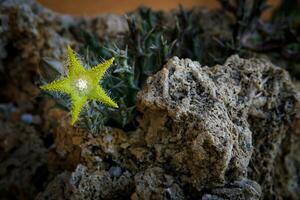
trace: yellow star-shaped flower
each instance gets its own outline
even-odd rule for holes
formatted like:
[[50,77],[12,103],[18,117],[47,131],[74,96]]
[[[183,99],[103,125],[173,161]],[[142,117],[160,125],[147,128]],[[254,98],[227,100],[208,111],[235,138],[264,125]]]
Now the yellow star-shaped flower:
[[99,85],[99,81],[102,79],[105,72],[110,66],[114,62],[114,57],[102,63],[87,70],[83,67],[79,60],[77,59],[73,50],[68,46],[67,52],[69,63],[69,71],[67,76],[61,79],[52,82],[46,85],[39,87],[43,90],[61,92],[68,94],[70,96],[72,104],[72,111],[71,124],[74,125],[77,120],[80,113],[85,103],[89,100],[95,100],[114,108],[118,108],[117,103],[108,96],[103,88]]

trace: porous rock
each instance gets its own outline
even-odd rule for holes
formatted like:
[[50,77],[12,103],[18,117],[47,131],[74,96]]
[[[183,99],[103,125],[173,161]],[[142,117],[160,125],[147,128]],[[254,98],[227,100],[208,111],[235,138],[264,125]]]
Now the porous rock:
[[[261,194],[265,199],[272,196],[291,197],[298,193],[299,183],[295,182],[295,176],[299,178],[299,174],[295,171],[299,157],[295,147],[300,145],[295,142],[299,140],[299,126],[297,122],[299,114],[299,95],[291,82],[287,72],[275,66],[265,59],[243,59],[236,56],[229,57],[224,65],[219,65],[209,68],[187,59],[171,58],[161,71],[149,78],[144,88],[138,95],[138,109],[143,113],[140,119],[141,126],[145,133],[146,146],[156,150],[156,158],[161,164],[168,165],[168,169],[173,171],[182,182],[186,182],[199,191],[209,188],[231,188],[230,183],[246,178],[250,184],[240,184],[238,189],[243,195],[236,194],[233,189],[224,189],[212,190],[211,196],[223,194],[223,198],[238,199],[240,195],[245,199],[259,199]],[[289,165],[275,164],[277,159],[289,159]],[[294,155],[293,159],[283,154],[283,149]],[[249,185],[255,185],[248,194],[244,193]],[[287,169],[289,174],[281,173]],[[204,198],[208,200],[208,193]],[[293,187],[289,186],[292,181]]]
[[73,188],[74,193],[71,199],[91,199],[89,200],[98,199],[119,199],[126,198],[126,196],[132,189],[132,185],[131,174],[128,172],[124,172],[121,176],[116,178],[111,176],[108,171],[102,170],[97,170],[93,172],[88,172],[87,168],[82,165],[78,165],[75,172],[73,172],[71,176],[70,183]]
[[177,183],[175,182],[173,177],[170,175],[166,174],[166,172],[162,169],[158,167],[155,167],[151,168],[151,167],[141,172],[137,174],[136,173],[135,179],[136,191],[132,194],[131,198],[132,200],[145,199],[152,199],[163,200],[167,199],[174,200],[181,200],[185,199],[184,193]]
[[85,165],[79,164],[74,172],[71,173],[65,172],[57,176],[48,186],[44,192],[39,194],[36,199],[38,200],[49,199],[63,199],[78,200],[87,199],[85,200],[104,199],[108,200],[113,199],[129,199],[128,194],[130,194],[133,189],[131,174],[127,171],[117,178],[110,175],[108,171],[102,170],[98,170],[90,171]]
[[[225,173],[231,171],[231,178],[242,176],[246,174],[248,164],[252,153],[251,132],[246,120],[237,116],[243,116],[246,111],[243,107],[234,112],[228,109],[228,106],[238,108],[238,94],[242,89],[238,81],[234,81],[231,76],[235,76],[237,72],[227,66],[229,73],[222,75],[221,71],[216,75],[211,73],[214,68],[201,67],[199,63],[193,62],[189,59],[181,60],[175,57],[169,61],[163,69],[153,77],[149,78],[145,88],[139,93],[139,109],[145,114],[141,120],[142,127],[145,129],[145,139],[149,147],[152,146],[159,151],[160,160],[165,161],[169,160],[172,164],[176,172],[182,174],[181,178],[188,181],[199,191],[205,187],[210,186],[222,186],[225,182]],[[224,84],[224,79],[230,80]],[[223,83],[218,85],[217,81]],[[219,78],[217,80],[212,75]]]

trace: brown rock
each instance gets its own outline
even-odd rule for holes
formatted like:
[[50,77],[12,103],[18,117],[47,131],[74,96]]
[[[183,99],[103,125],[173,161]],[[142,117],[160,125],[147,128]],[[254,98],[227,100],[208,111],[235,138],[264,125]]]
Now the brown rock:
[[[290,121],[294,123],[299,113],[299,96],[293,86],[287,73],[264,59],[252,59],[248,60],[242,59],[237,56],[231,56],[223,66],[219,65],[209,68],[187,59],[179,59],[175,57],[168,62],[161,71],[149,78],[144,88],[138,95],[138,108],[143,114],[140,119],[141,126],[145,132],[145,139],[147,146],[155,149],[158,160],[168,166],[183,182],[187,182],[200,191],[205,188],[228,187],[232,181],[247,177],[258,182],[262,188],[263,197],[270,197],[271,195],[287,197],[300,192],[287,185],[291,182],[297,185],[293,176],[294,172],[284,176],[283,170],[294,170],[297,165],[295,161],[290,161],[290,166],[273,165],[277,159],[290,157],[282,154],[282,150],[293,151],[292,155],[300,155],[292,150],[298,144],[284,146],[285,142],[299,140],[298,128],[292,128]],[[261,192],[255,191],[251,198],[259,198]],[[278,177],[285,177],[289,181],[286,182]],[[242,199],[250,199],[246,196]]]

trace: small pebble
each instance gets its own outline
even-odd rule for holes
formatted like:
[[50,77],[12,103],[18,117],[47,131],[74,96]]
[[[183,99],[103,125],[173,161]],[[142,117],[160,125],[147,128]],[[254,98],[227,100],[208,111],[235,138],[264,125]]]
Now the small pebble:
[[33,116],[31,114],[25,113],[26,114],[22,114],[21,117],[21,121],[27,124],[32,124],[33,120]]
[[113,139],[113,136],[111,135],[108,135],[104,136],[104,141],[108,143],[111,143]]
[[95,158],[95,161],[100,162],[104,161],[101,159],[103,158],[101,158],[98,156],[93,157]]
[[30,124],[40,124],[41,122],[41,120],[39,116],[38,115],[34,115],[27,113],[25,113],[21,115],[21,120],[23,123]]
[[121,176],[122,172],[122,169],[121,168],[117,166],[118,167],[111,167],[109,170],[109,174],[113,177],[117,177]]

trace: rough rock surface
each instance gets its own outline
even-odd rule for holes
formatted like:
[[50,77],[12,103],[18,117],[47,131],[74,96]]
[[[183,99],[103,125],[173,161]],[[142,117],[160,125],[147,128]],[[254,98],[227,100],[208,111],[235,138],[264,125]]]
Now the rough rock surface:
[[[299,95],[293,87],[287,73],[264,59],[242,59],[237,56],[231,56],[223,66],[219,65],[210,68],[206,67],[201,67],[199,63],[186,59],[181,60],[176,57],[170,60],[160,72],[149,78],[145,87],[139,94],[139,109],[142,113],[141,126],[145,132],[145,140],[148,147],[156,150],[157,159],[165,165],[169,165],[169,169],[180,178],[180,182],[187,182],[199,191],[209,188],[225,187],[229,189],[220,189],[211,191],[213,195],[226,198],[235,199],[241,197],[245,199],[262,197],[267,198],[292,198],[296,199],[299,194],[299,175],[298,164],[300,155],[295,151],[299,145],[299,118]],[[240,192],[234,192],[233,182]],[[276,161],[286,159],[284,163]],[[205,199],[209,199],[209,195],[205,195]],[[252,180],[244,180],[245,177]],[[286,171],[290,173],[282,173]]]
[[158,167],[154,167],[152,168],[150,167],[144,171],[137,174],[136,173],[135,180],[136,190],[131,197],[131,199],[135,200],[142,199],[172,199],[181,200],[185,199],[185,196],[182,189],[179,186],[174,180],[174,179],[175,178],[170,175],[166,174],[166,172],[162,169]]
[[[199,191],[206,187],[222,185],[225,181],[225,173],[231,171],[231,178],[236,178],[245,175],[252,152],[252,141],[251,132],[245,118],[241,118],[247,111],[239,100],[238,95],[241,91],[240,80],[233,80],[239,76],[235,70],[230,68],[226,69],[215,67],[215,74],[211,73],[212,68],[204,67],[202,68],[199,63],[173,58],[167,64],[158,74],[148,80],[146,87],[140,94],[139,109],[145,114],[141,120],[142,127],[145,131],[145,139],[148,147],[152,147],[163,154],[158,154],[161,161],[164,162],[168,161],[173,164],[176,173],[182,174],[182,179],[188,181]],[[231,107],[237,109],[231,111]],[[227,79],[226,83],[223,82]]]
[[[139,125],[137,130],[126,132],[120,129],[108,127],[97,135],[90,134],[69,125],[66,119],[67,113],[58,107],[48,98],[39,98],[40,92],[37,85],[41,76],[41,63],[48,63],[58,71],[64,70],[62,66],[52,60],[62,60],[67,43],[71,45],[77,50],[83,44],[80,40],[81,30],[93,30],[100,39],[108,36],[112,40],[118,40],[128,29],[125,18],[113,15],[103,15],[90,19],[69,17],[55,14],[30,0],[0,0],[0,90],[1,104],[11,102],[15,106],[16,110],[5,104],[5,118],[0,108],[0,197],[6,199],[33,199],[39,191],[37,199],[204,199],[298,199],[300,195],[300,145],[299,96],[287,73],[264,59],[242,59],[236,56],[230,57],[225,64],[209,67],[203,66],[188,59],[173,58],[156,74],[149,78],[145,86],[138,96]],[[24,113],[32,113],[32,116],[41,115],[42,123],[27,125],[19,120]]]

